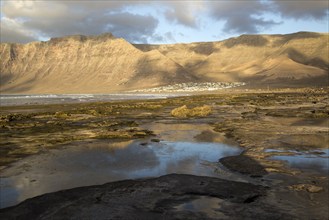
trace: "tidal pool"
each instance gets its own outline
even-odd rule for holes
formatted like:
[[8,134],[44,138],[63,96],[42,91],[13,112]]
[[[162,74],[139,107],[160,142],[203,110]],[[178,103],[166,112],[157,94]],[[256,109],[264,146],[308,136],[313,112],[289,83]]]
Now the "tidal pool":
[[241,148],[220,143],[210,142],[202,142],[198,136],[190,136],[190,141],[184,140],[180,141],[162,140],[159,142],[153,142],[149,139],[133,141],[125,141],[115,142],[107,140],[97,140],[83,141],[67,144],[58,149],[51,150],[46,153],[29,157],[18,162],[1,173],[1,188],[0,192],[1,196],[1,208],[14,205],[28,198],[34,197],[42,194],[81,186],[96,185],[119,180],[152,177],[160,176],[171,173],[191,174],[203,176],[219,176],[220,174],[216,172],[217,160],[223,157],[239,154],[242,150]]
[[221,205],[224,201],[224,200],[215,197],[203,196],[199,196],[198,198],[188,201],[182,203],[174,207],[177,211],[184,212],[196,212],[194,213],[202,212],[206,214],[208,218],[219,219],[227,219],[227,217],[220,211]]
[[[287,161],[288,165],[294,168],[304,169],[316,171],[321,173],[325,173],[328,174],[329,170],[329,149],[318,149],[320,150],[315,150],[303,152],[295,151],[287,151],[295,154],[293,155],[272,156],[271,159]],[[277,150],[275,151],[266,151],[269,152],[284,152],[282,151]]]

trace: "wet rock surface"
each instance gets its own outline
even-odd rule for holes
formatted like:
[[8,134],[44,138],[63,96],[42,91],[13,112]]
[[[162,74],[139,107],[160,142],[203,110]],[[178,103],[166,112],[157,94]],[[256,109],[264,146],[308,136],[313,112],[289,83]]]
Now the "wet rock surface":
[[[64,144],[86,140],[129,140],[149,137],[150,141],[141,141],[140,147],[144,147],[151,143],[157,143],[172,137],[173,133],[180,138],[181,124],[210,124],[214,130],[200,133],[191,132],[190,136],[202,141],[227,143],[235,142],[244,149],[241,155],[222,158],[214,167],[221,165],[227,168],[219,171],[245,177],[232,181],[208,177],[185,175],[169,175],[153,179],[129,180],[57,192],[30,199],[14,207],[1,209],[1,219],[82,219],[261,219],[328,219],[329,214],[328,177],[328,163],[306,164],[302,166],[294,166],[279,157],[288,156],[296,159],[298,163],[304,163],[297,156],[312,157],[321,160],[328,159],[326,151],[329,147],[329,109],[328,88],[323,89],[289,89],[282,91],[256,91],[244,93],[236,92],[147,101],[128,101],[124,102],[18,107],[1,107],[0,134],[0,160],[3,170],[30,155],[46,154],[51,149],[59,149]],[[175,118],[170,115],[171,110],[184,105],[191,108],[208,104],[212,108],[212,113],[202,118],[193,117]],[[159,135],[159,130],[166,130],[166,124],[177,125],[173,131]],[[223,140],[214,134],[214,131],[225,136]],[[155,123],[153,127],[146,126],[150,123]],[[246,183],[237,182],[242,180]]]
[[[101,186],[95,186],[78,188],[44,195],[26,201],[14,207],[0,210],[0,215],[1,219],[154,219],[158,218],[163,219],[219,219],[246,219],[250,218],[265,219],[269,217],[272,219],[289,219],[289,216],[263,203],[262,199],[266,194],[266,188],[250,184],[223,180],[215,178],[186,175],[172,174],[152,179],[130,180],[123,181],[105,184]],[[194,212],[192,206],[189,211],[177,209],[178,206],[198,199],[201,198],[206,202],[209,200],[219,198],[215,200],[210,214],[202,211]]]
[[250,175],[253,177],[260,177],[267,174],[267,172],[263,166],[262,166],[256,161],[249,157],[243,155],[239,155],[237,156],[233,156],[225,157],[219,160],[223,165],[232,170],[240,173]]

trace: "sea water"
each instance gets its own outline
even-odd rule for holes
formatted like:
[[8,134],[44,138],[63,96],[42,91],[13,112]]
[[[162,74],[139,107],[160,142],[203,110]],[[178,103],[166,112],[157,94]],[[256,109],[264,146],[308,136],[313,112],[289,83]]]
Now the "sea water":
[[28,105],[51,104],[73,103],[90,102],[105,101],[126,100],[130,100],[153,99],[163,99],[171,97],[186,96],[186,94],[149,94],[137,93],[139,94],[133,93],[118,93],[114,94],[49,94],[27,95],[0,95],[0,106],[9,106]]

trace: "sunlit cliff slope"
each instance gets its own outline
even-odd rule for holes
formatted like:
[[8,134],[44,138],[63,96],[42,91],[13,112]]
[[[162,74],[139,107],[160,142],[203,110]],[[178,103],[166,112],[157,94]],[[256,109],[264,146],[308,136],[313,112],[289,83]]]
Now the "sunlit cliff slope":
[[203,82],[208,81],[231,82],[236,81],[245,82],[252,86],[260,86],[273,85],[278,87],[301,86],[319,86],[328,85],[328,67],[329,63],[328,46],[328,34],[304,32],[285,35],[244,35],[222,41],[184,44],[160,45],[133,45],[123,39],[114,37],[110,34],[89,37],[78,35],[52,39],[46,42],[34,42],[26,44],[18,44],[0,43],[0,54],[1,94],[14,93],[105,93],[142,88],[147,88],[185,82]]
[[144,51],[157,50],[181,65],[192,74],[208,81],[243,81],[248,82],[254,85],[261,85],[274,84],[277,86],[287,86],[328,85],[329,51],[328,45],[329,39],[329,35],[325,34],[306,32],[301,32],[297,33],[284,35],[245,35],[218,42],[164,45],[134,45]]
[[142,52],[123,39],[118,39],[109,34],[105,35],[92,37],[78,36],[71,36],[52,39],[47,42],[33,42],[25,45],[19,44],[1,44],[0,50],[1,60],[1,92],[6,93],[104,93],[113,91],[137,88],[160,86],[172,83],[190,81],[195,81],[195,77],[191,75],[181,66],[162,54],[158,51]]

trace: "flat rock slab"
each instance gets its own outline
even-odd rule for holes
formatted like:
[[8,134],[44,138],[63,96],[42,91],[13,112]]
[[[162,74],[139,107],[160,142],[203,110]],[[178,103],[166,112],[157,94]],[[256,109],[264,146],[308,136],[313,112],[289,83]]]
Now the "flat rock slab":
[[275,207],[266,204],[262,201],[266,194],[267,189],[265,187],[251,184],[224,180],[216,178],[178,174],[172,174],[161,177],[150,179],[128,180],[109,183],[103,185],[83,187],[51,193],[29,199],[16,206],[7,208],[0,210],[0,219],[117,219],[290,219],[287,215],[278,211]]
[[254,176],[262,176],[267,174],[266,169],[255,160],[247,156],[242,155],[238,155],[236,156],[231,156],[222,158],[218,161],[220,162],[229,169],[240,173],[249,175]]

